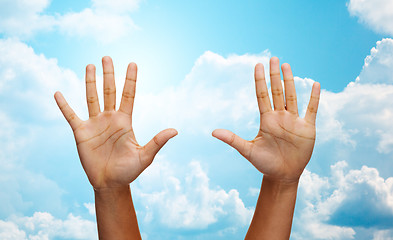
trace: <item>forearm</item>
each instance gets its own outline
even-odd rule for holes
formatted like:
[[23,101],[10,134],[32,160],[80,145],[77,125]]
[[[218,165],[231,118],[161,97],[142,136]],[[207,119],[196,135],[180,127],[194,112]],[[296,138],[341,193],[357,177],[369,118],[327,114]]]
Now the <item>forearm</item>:
[[270,178],[264,176],[262,183],[260,194],[258,200],[253,218],[245,239],[251,240],[256,239],[275,239],[279,240],[284,239],[289,239],[291,230],[292,221],[296,200],[298,182],[281,182],[269,179]]
[[110,188],[98,190],[95,190],[95,202],[97,222],[99,239],[104,240],[118,239],[120,240],[127,239],[132,240],[141,239],[141,237],[138,226],[135,210],[133,204],[129,185],[117,188]]

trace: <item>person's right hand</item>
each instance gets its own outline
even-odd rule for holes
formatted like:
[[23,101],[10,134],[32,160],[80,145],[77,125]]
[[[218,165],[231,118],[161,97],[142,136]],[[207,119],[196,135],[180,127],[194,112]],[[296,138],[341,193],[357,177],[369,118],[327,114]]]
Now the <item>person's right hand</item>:
[[118,110],[115,109],[116,99],[116,94],[113,63],[111,57],[105,57],[102,59],[104,79],[104,112],[100,111],[96,87],[95,65],[88,65],[86,69],[86,92],[89,115],[89,119],[82,122],[67,103],[63,96],[60,92],[56,92],[55,97],[57,103],[64,116],[69,123],[74,133],[80,160],[90,182],[95,190],[110,188],[121,187],[127,185],[137,178],[142,171],[151,164],[156,154],[170,138],[174,137],[178,132],[174,129],[167,129],[160,132],[149,142],[144,146],[140,146],[137,142],[135,138],[132,126],[132,113],[134,101],[137,73],[137,67],[135,63],[129,63],[126,78],[120,106]]
[[233,147],[256,167],[266,177],[274,181],[297,182],[305,167],[309,161],[314,147],[316,133],[315,126],[316,115],[318,107],[320,92],[320,87],[319,83],[315,82],[312,88],[311,96],[305,117],[300,119],[298,112],[296,94],[293,75],[289,64],[283,64],[282,68],[285,90],[285,101],[284,97],[280,74],[279,62],[278,58],[274,57],[270,59],[270,73],[271,87],[274,109],[272,109],[265,80],[264,68],[262,64],[257,64],[255,68],[255,79],[256,91],[260,114],[260,128],[256,137],[251,141],[246,141],[228,130],[218,129],[213,132],[213,136],[219,139]]

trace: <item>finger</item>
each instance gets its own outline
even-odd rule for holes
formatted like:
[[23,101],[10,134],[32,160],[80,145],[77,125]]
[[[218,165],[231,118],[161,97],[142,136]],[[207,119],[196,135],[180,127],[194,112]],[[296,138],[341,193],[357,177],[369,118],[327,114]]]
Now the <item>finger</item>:
[[279,61],[280,60],[276,57],[272,57],[270,60],[270,72],[271,86],[272,96],[273,100],[274,110],[283,110],[285,109],[284,102],[283,92],[280,74]]
[[158,152],[167,142],[170,139],[177,135],[178,133],[175,129],[171,128],[170,129],[166,129],[160,132],[151,140],[143,147],[142,157],[141,161],[144,166],[145,167],[149,166]]
[[320,95],[320,85],[318,82],[314,82],[313,87],[312,85],[312,90],[310,99],[306,113],[305,118],[306,121],[314,125],[315,125],[316,117],[319,103]]
[[265,77],[264,66],[260,63],[255,66],[255,83],[257,99],[260,113],[262,114],[264,113],[272,110],[270,101],[267,87]]
[[130,115],[132,114],[134,102],[137,74],[137,65],[134,63],[130,63],[128,66],[123,92],[119,110]]
[[79,118],[68,104],[63,96],[60,92],[56,92],[54,96],[57,104],[63,115],[65,117],[74,132],[82,123],[82,119],[81,121]]
[[222,129],[217,129],[213,131],[212,136],[226,143],[234,148],[243,156],[247,159],[249,159],[250,155],[251,147],[252,146],[250,142],[243,139],[232,132],[228,130]]
[[111,58],[107,56],[104,56],[102,60],[104,79],[104,110],[107,111],[115,110],[116,100],[116,90],[115,85],[114,70],[113,63]]
[[96,87],[96,69],[94,65],[91,64],[86,67],[86,97],[88,106],[89,116],[89,117],[93,117],[98,115],[100,113],[100,109],[98,97]]
[[285,92],[286,110],[292,113],[297,114],[298,114],[296,91],[295,87],[294,80],[290,65],[286,63],[283,63],[281,67],[282,69],[284,82]]

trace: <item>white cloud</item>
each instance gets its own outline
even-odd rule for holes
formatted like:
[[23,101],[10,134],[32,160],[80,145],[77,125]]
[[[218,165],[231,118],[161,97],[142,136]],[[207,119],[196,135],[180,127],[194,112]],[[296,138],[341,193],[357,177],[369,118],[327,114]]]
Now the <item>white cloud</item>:
[[[11,169],[19,158],[22,153],[18,151],[21,147],[26,145],[29,140],[29,133],[28,129],[24,129],[20,126],[14,121],[6,114],[0,111],[0,126],[2,126],[0,129],[0,144],[2,147],[2,151],[0,151],[0,163],[3,170],[7,170]],[[25,136],[16,136],[18,130],[25,132]]]
[[90,215],[95,216],[96,213],[95,208],[95,203],[84,203],[83,205],[85,206],[88,211]]
[[[83,84],[72,71],[58,67],[56,59],[48,59],[43,55],[36,54],[33,49],[21,42],[13,39],[0,39],[0,96],[3,100],[0,113],[0,143],[2,147],[0,155],[0,197],[1,201],[0,210],[0,218],[13,213],[21,213],[34,210],[39,211],[49,211],[63,214],[68,210],[62,199],[64,192],[52,179],[26,168],[26,164],[29,164],[37,159],[36,155],[32,157],[31,153],[37,145],[37,140],[52,130],[46,123],[50,120],[62,117],[53,98],[54,92],[60,89],[64,90],[66,96],[77,96],[76,99],[83,99]],[[47,144],[38,141],[38,146],[44,146]]]
[[383,135],[392,136],[392,132],[387,120],[389,119],[393,109],[387,102],[393,97],[393,86],[384,84],[364,84],[351,82],[342,92],[336,93],[325,91],[322,92],[318,122],[318,131],[321,141],[336,140],[356,146],[356,140],[362,139],[354,135],[359,134],[366,136],[374,136],[378,137],[378,150],[381,152],[390,152],[392,145],[388,142],[390,138]]
[[[224,222],[223,228],[239,228],[249,224],[253,213],[252,209],[246,208],[242,200],[240,199],[238,191],[234,189],[226,191],[217,186],[211,188],[207,174],[202,168],[201,164],[197,161],[190,162],[185,170],[184,178],[179,176],[178,170],[174,170],[175,166],[171,164],[163,159],[158,159],[138,178],[138,186],[133,189],[139,202],[146,208],[139,212],[143,217],[139,219],[145,224],[157,224],[174,229],[206,229],[211,225]],[[149,186],[155,187],[149,189]]]
[[46,240],[53,239],[57,237],[71,239],[83,239],[87,240],[92,239],[97,239],[96,224],[91,221],[83,219],[81,217],[70,214],[68,216],[65,220],[58,219],[46,212],[35,212],[32,217],[22,217],[12,216],[6,221],[0,220],[0,239],[27,240],[25,239],[34,240]]
[[0,216],[3,217],[13,214],[20,214],[27,211],[38,210],[45,210],[58,213],[64,213],[68,210],[63,201],[62,197],[65,191],[59,187],[56,182],[41,174],[27,170],[23,165],[18,164],[6,170],[1,170],[0,185],[0,195],[1,201],[0,212]]
[[390,0],[350,0],[347,4],[350,14],[359,18],[359,20],[367,25],[377,32],[385,33],[393,36],[393,2]]
[[16,224],[12,222],[8,222],[0,220],[0,239],[7,240],[22,240],[26,239],[26,233],[22,230],[20,230]]
[[43,11],[50,5],[50,0],[1,0],[0,2],[1,6],[0,11],[0,33],[4,33],[10,36],[31,37],[36,31],[50,30],[53,28],[54,22],[54,17],[43,14]]
[[[42,55],[36,54],[32,48],[21,42],[13,39],[0,39],[0,95],[4,96],[9,104],[3,107],[3,110],[7,109],[10,112],[20,115],[29,114],[34,118],[41,117],[49,119],[59,116],[56,104],[53,99],[53,95],[55,91],[60,90],[70,99],[77,99],[81,102],[84,97],[84,85],[82,81],[78,79],[75,73],[70,70],[59,67],[56,59],[49,59]],[[26,106],[23,111],[13,109],[15,105]],[[79,111],[80,103],[75,108]]]
[[[0,154],[0,185],[0,197],[1,201],[0,208],[0,217],[4,217],[13,214],[36,209],[46,209],[61,212],[66,210],[61,208],[63,203],[61,197],[64,193],[54,181],[45,177],[41,174],[27,170],[24,166],[25,159],[29,153],[29,147],[33,142],[34,137],[34,132],[31,127],[19,123],[4,113],[0,111],[0,126],[2,126],[0,130],[0,145],[2,146]],[[45,195],[45,199],[41,197]]]
[[[295,239],[353,239],[355,232],[352,228],[333,225],[325,223],[328,219],[330,212],[334,210],[335,202],[332,205],[332,200],[337,202],[337,197],[334,193],[328,196],[327,192],[332,188],[328,178],[324,178],[307,170],[305,170],[300,180],[298,201],[297,205],[302,205],[305,207],[297,211],[301,215],[294,218],[294,230],[291,236]],[[331,208],[324,208],[322,207],[330,207]],[[342,165],[340,162],[338,165]]]
[[374,227],[390,229],[392,225],[389,220],[393,219],[393,177],[385,179],[381,178],[377,169],[364,166],[359,170],[353,170],[345,171],[348,167],[347,163],[342,161],[331,166],[331,176],[327,178],[319,176],[306,170],[302,176],[299,191],[299,204],[304,207],[298,211],[300,215],[293,221],[299,230],[294,232],[294,238],[299,239],[309,238],[316,239],[353,239],[356,233],[354,227],[360,227],[367,228],[374,233],[375,238],[388,235],[391,232],[387,231],[374,230]]
[[350,83],[342,92],[336,93],[325,91],[322,92],[318,122],[318,137],[321,142],[332,140],[336,141],[338,140],[349,145],[356,146],[357,142],[365,138],[376,138],[376,148],[379,153],[390,153],[393,149],[393,131],[390,123],[393,116],[393,108],[389,103],[393,97],[393,39],[384,39],[377,42],[377,46],[371,50],[371,54],[366,57],[364,66],[356,81]]
[[375,47],[371,48],[370,54],[365,59],[363,68],[360,74],[356,80],[357,83],[368,84],[393,84],[393,39],[386,38],[377,42]]
[[[54,218],[49,211],[61,215],[69,212],[68,207],[63,201],[64,190],[59,187],[56,182],[39,173],[26,168],[26,158],[30,161],[36,160],[30,153],[31,148],[36,146],[37,135],[44,135],[46,128],[41,127],[49,120],[61,117],[53,98],[53,93],[60,89],[67,95],[77,99],[83,99],[83,84],[72,71],[58,67],[56,59],[48,59],[43,55],[36,54],[33,49],[17,40],[11,39],[0,39],[0,97],[7,100],[0,113],[0,142],[2,149],[0,156],[0,197],[1,201],[0,210],[0,217],[8,220],[0,220],[0,239],[24,239],[39,240],[52,239],[56,237],[76,239],[97,239],[95,223],[69,213],[65,220]],[[37,212],[31,217],[19,217],[27,212],[34,211],[48,211],[48,212]],[[44,146],[45,143],[38,142],[39,146]],[[47,131],[54,130],[48,127]]]
[[[295,239],[314,239],[335,240],[339,240],[354,239],[355,232],[353,229],[346,227],[335,226],[321,223],[314,219],[310,221],[304,221],[303,224],[304,224],[303,233],[296,232],[291,235]],[[307,237],[307,234],[311,234],[309,235]]]
[[379,230],[374,233],[373,240],[393,240],[393,230]]
[[252,196],[254,197],[259,195],[260,191],[260,190],[261,189],[257,188],[250,187],[248,190],[248,195]]
[[[184,79],[179,86],[168,88],[163,90],[157,94],[138,95],[135,105],[135,119],[134,124],[137,132],[149,132],[150,136],[154,133],[150,127],[155,126],[159,129],[164,126],[171,126],[189,134],[198,134],[209,135],[214,128],[241,126],[243,127],[257,129],[259,125],[257,122],[258,112],[257,103],[255,95],[253,71],[256,63],[261,62],[267,66],[270,55],[268,51],[255,55],[232,55],[226,58],[212,52],[208,51],[198,58],[189,74]],[[157,123],[156,119],[161,119],[160,123]],[[148,122],[150,118],[153,122]]]
[[116,0],[112,1],[106,0],[93,0],[91,7],[78,12],[69,12],[63,15],[59,14],[49,15],[45,13],[45,9],[50,5],[50,0],[35,0],[31,1],[23,0],[2,0],[0,3],[2,7],[0,11],[0,33],[13,37],[28,38],[39,32],[46,31],[51,31],[56,29],[68,36],[87,37],[104,43],[111,42],[135,31],[137,27],[129,15],[139,7],[140,0]]
[[137,27],[129,15],[129,12],[134,10],[138,7],[139,1],[135,0],[131,1],[117,0],[118,1],[98,0],[94,0],[92,8],[87,8],[80,12],[71,12],[57,18],[57,24],[61,32],[69,36],[87,37],[105,43],[111,42],[124,36],[132,32],[137,29]]

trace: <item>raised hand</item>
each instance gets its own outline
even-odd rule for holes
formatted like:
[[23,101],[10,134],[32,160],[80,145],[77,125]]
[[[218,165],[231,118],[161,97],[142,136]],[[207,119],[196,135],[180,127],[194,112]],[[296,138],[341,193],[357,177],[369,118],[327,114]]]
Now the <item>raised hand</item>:
[[312,88],[311,96],[305,117],[300,119],[298,112],[297,101],[293,75],[289,64],[283,64],[282,67],[285,91],[285,100],[284,97],[280,74],[279,62],[278,58],[274,57],[270,59],[270,72],[271,88],[274,110],[272,108],[265,79],[264,66],[258,63],[255,68],[255,83],[258,103],[260,114],[260,129],[254,140],[247,141],[227,130],[222,129],[218,129],[213,132],[213,136],[223,141],[236,149],[258,169],[264,176],[278,181],[297,182],[305,167],[309,161],[313,150],[316,135],[315,126],[316,115],[319,101],[320,89],[319,83],[315,82]]
[[104,79],[104,112],[100,111],[96,87],[95,66],[89,64],[86,68],[86,93],[89,115],[89,119],[85,121],[79,119],[60,92],[56,92],[55,97],[57,103],[64,116],[69,123],[74,133],[79,156],[83,167],[91,184],[97,190],[107,188],[120,187],[125,186],[132,182],[143,170],[151,164],[156,154],[166,142],[177,134],[176,129],[166,129],[159,133],[149,142],[144,146],[140,146],[135,138],[132,126],[132,115],[135,93],[137,74],[137,67],[135,63],[130,63],[127,70],[126,79],[119,109],[116,112],[116,92],[113,63],[111,57],[104,57],[102,60]]

